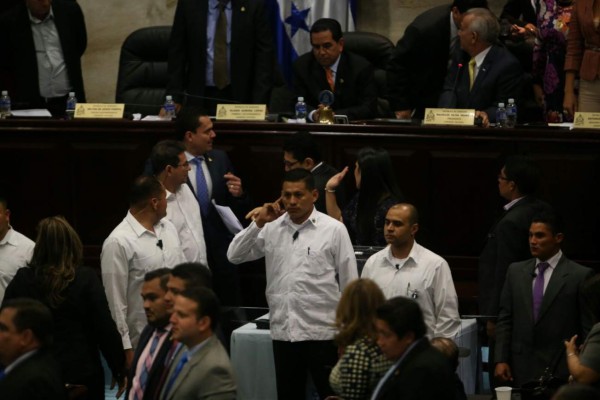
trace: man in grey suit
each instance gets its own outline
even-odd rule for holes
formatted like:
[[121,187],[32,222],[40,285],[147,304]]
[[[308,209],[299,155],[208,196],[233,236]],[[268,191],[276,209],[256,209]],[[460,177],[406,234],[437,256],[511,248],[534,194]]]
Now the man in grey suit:
[[495,377],[500,382],[508,382],[517,387],[526,382],[539,378],[548,366],[552,375],[566,380],[569,375],[565,357],[563,340],[577,334],[581,338],[585,338],[591,326],[591,322],[582,305],[581,294],[581,285],[592,274],[592,270],[567,259],[561,252],[561,244],[563,240],[563,230],[557,217],[549,212],[537,214],[533,219],[529,231],[529,242],[532,259],[511,264],[509,268],[500,301],[500,312],[496,329],[495,368]]
[[219,305],[215,294],[209,289],[202,287],[198,287],[185,290],[175,297],[171,319],[173,338],[181,342],[183,346],[171,365],[164,389],[161,394],[161,399],[174,400],[192,399],[215,400],[234,400],[236,396],[236,386],[231,365],[226,351],[213,332],[218,319]]

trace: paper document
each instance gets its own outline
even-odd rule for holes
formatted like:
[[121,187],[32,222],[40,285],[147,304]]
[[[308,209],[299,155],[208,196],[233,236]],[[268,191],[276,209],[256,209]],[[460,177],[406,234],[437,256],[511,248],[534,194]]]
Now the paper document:
[[46,109],[29,109],[25,110],[12,110],[11,112],[12,116],[17,117],[52,117],[51,113]]
[[212,202],[219,215],[226,227],[232,234],[236,234],[242,230],[243,228],[241,224],[233,212],[230,207],[217,205],[213,198]]

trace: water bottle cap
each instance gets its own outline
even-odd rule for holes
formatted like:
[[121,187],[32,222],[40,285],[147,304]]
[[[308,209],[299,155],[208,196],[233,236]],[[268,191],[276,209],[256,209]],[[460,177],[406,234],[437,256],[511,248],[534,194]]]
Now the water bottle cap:
[[513,98],[509,98],[508,101],[509,104],[512,103],[516,102],[515,101]]
[[498,107],[505,107],[505,104],[504,103],[500,103],[499,102]]
[[6,96],[8,95],[8,91],[7,90],[3,90],[1,93],[2,96]]
[[69,92],[69,97],[75,97],[75,92]]
[[167,95],[166,98],[167,101],[172,101],[172,96],[171,95]]
[[299,98],[298,96],[298,101],[300,102],[304,102],[304,97],[300,96]]

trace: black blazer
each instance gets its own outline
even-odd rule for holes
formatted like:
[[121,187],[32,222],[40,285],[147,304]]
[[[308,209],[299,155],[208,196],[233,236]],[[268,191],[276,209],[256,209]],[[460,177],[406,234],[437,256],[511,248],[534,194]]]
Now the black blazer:
[[[273,83],[273,68],[275,64],[273,37],[263,0],[231,0],[232,12],[230,54],[230,68],[231,86],[234,100],[243,103],[254,103],[267,104]],[[183,102],[184,91],[192,95],[201,96],[205,94],[206,61],[208,0],[179,0],[176,10],[170,39],[168,69],[170,80],[167,87],[167,93],[172,95],[177,102]]]
[[[345,51],[340,54],[334,89],[334,102],[331,107],[336,114],[347,115],[350,120],[375,118],[377,111],[377,89],[375,83],[373,66],[365,59],[358,55]],[[319,104],[318,96],[322,90],[331,90],[327,80],[325,70],[316,60],[311,51],[296,59],[293,66],[294,76],[294,84],[296,96],[303,96],[308,107],[309,112],[315,109]]]
[[5,378],[0,380],[0,398],[7,400],[67,400],[67,395],[63,381],[60,375],[60,368],[48,350],[40,349],[33,355],[18,365],[7,374]]
[[436,107],[443,87],[450,55],[450,37],[451,33],[450,20],[451,7],[447,5],[441,5],[426,11],[418,16],[406,29],[403,36],[398,42],[389,63],[387,72],[388,94],[391,109],[395,111],[411,109],[416,109],[416,117],[422,117],[425,107]]
[[[143,397],[146,400],[157,399],[164,383],[162,379],[163,374],[167,371],[169,366],[165,364],[173,346],[172,332],[169,332],[167,337],[160,348],[158,349],[151,368],[149,372],[147,384]],[[129,399],[129,395],[136,372],[138,363],[142,352],[151,338],[155,331],[154,327],[147,325],[141,333],[137,348],[135,350],[131,368],[128,374],[127,389],[125,399]]]
[[493,45],[483,62],[474,82],[471,90],[469,90],[469,71],[468,64],[470,59],[469,55],[464,52],[459,53],[458,57],[452,64],[448,72],[444,86],[444,90],[440,97],[439,106],[449,108],[475,109],[486,112],[491,122],[495,122],[495,116],[497,107],[500,102],[507,104],[508,98],[514,98],[518,105],[521,89],[523,72],[519,61],[505,48],[498,45]]
[[510,365],[513,377],[513,384],[518,385],[540,377],[546,367],[551,367],[559,355],[559,363],[554,375],[567,380],[569,374],[565,358],[564,341],[577,334],[581,344],[593,325],[581,299],[581,288],[584,281],[593,274],[592,270],[569,260],[563,255],[554,270],[545,292],[537,321],[533,321],[533,277],[536,266],[536,259],[515,263],[509,267],[500,302],[500,312],[496,329],[496,345],[494,357],[495,363],[503,362]]
[[375,400],[431,400],[435,399],[454,400],[456,392],[454,374],[447,359],[437,350],[431,346],[427,338],[423,338],[402,361],[393,373],[383,385]]
[[[95,271],[87,267],[81,267],[76,270],[75,278],[64,291],[65,300],[56,308],[51,308],[54,320],[54,334],[53,355],[61,366],[65,383],[87,385],[89,390],[89,399],[104,399],[104,376],[100,358],[101,351],[115,377],[124,375],[125,358],[121,337],[111,316],[103,286]],[[35,276],[33,268],[25,267],[19,270],[6,289],[4,302],[12,298],[23,297],[33,298],[49,305]]]
[[500,295],[508,267],[512,263],[525,260],[531,257],[528,240],[529,230],[533,216],[539,211],[550,209],[549,205],[531,196],[526,196],[514,205],[510,210],[505,212],[490,230],[484,247],[480,255],[478,272],[479,282],[479,310],[481,315],[498,316]]
[[[36,53],[27,9],[23,1],[0,17],[0,24],[3,28],[3,43],[0,47],[0,73],[13,77],[11,97],[14,108],[45,107],[45,103],[40,96]],[[74,1],[54,0],[52,4],[56,27],[60,37],[60,41],[70,83],[79,101],[84,102],[86,101],[80,60],[87,46],[87,36],[84,18],[80,6]]]

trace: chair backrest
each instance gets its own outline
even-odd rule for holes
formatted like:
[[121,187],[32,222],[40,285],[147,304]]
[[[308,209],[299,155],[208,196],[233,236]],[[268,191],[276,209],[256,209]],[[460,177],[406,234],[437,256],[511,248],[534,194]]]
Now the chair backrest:
[[120,57],[116,96],[116,102],[126,104],[126,111],[133,113],[141,113],[145,115],[157,115],[165,100],[168,77],[167,69],[168,63],[168,50],[171,26],[156,26],[143,28],[135,31],[128,36],[122,45]]

